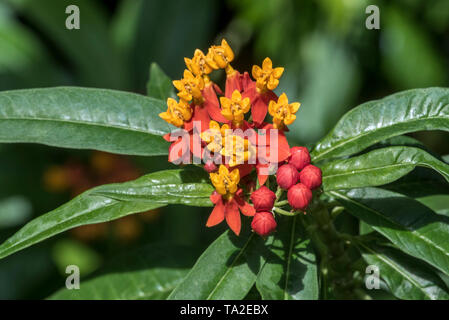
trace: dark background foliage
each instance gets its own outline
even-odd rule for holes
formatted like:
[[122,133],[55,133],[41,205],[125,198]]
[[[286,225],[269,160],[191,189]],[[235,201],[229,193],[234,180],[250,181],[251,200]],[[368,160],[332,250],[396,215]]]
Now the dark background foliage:
[[[310,144],[322,137],[346,111],[360,103],[410,88],[449,85],[449,2],[445,0],[352,1],[336,0],[257,0],[185,0],[144,1],[140,0],[105,1],[89,0],[2,0],[0,4],[0,90],[68,85],[116,89],[144,93],[151,62],[157,62],[172,79],[181,78],[184,67],[183,57],[192,56],[195,48],[205,49],[225,36],[236,53],[235,67],[242,71],[249,70],[269,55],[276,66],[284,66],[286,71],[276,92],[286,91],[290,100],[302,102],[296,123],[292,126],[289,138],[292,144]],[[83,271],[82,278],[99,268],[111,256],[139,245],[163,242],[187,246],[197,255],[224,230],[225,226],[208,229],[204,227],[210,209],[171,206],[155,211],[131,216],[105,224],[77,228],[0,261],[0,299],[45,298],[64,284],[66,264],[78,264]],[[75,195],[95,185],[134,179],[142,174],[170,167],[165,157],[149,158],[116,156],[98,152],[65,150],[35,145],[0,145],[0,242],[14,233],[23,223],[60,205]],[[449,135],[440,131],[413,134],[438,154],[449,154]],[[70,4],[78,5],[81,12],[81,30],[65,29],[65,7]],[[366,30],[365,25],[365,7],[374,3],[380,7],[380,30]]]

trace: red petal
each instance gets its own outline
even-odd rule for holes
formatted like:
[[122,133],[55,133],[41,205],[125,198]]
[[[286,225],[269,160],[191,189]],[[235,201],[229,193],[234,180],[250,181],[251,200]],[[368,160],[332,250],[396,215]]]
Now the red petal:
[[184,125],[185,130],[190,131],[192,130],[194,126],[199,130],[202,132],[208,129],[209,129],[209,125],[210,119],[207,109],[203,106],[195,105],[194,107],[193,105],[194,112],[192,117],[190,121],[186,122]]
[[190,135],[190,149],[193,155],[198,158],[202,158],[203,153],[202,142],[201,138],[195,127],[195,129],[193,130],[193,134]]
[[237,235],[239,235],[241,228],[241,222],[239,210],[237,203],[234,199],[232,199],[225,204],[225,213],[226,221],[231,230]]
[[173,142],[170,146],[169,148],[169,152],[168,161],[177,164],[181,163],[179,162],[185,163],[189,163],[190,157],[190,152],[189,143],[190,139],[181,137],[178,137],[177,141]]
[[207,227],[211,227],[216,225],[220,223],[224,220],[225,214],[225,206],[220,196],[220,199],[216,204],[211,214],[210,215],[206,224]]
[[241,77],[241,85],[244,92],[250,88],[255,86],[255,82],[251,80],[250,76],[249,76],[248,72],[244,72],[244,73]]
[[171,139],[171,133],[166,133],[168,134],[163,135],[163,139],[169,142],[173,141]]
[[276,162],[281,162],[286,160],[291,154],[290,152],[290,148],[286,137],[284,133],[280,133],[279,135],[278,144],[278,161]]
[[235,195],[235,199],[237,203],[239,208],[242,213],[243,214],[247,216],[254,216],[256,211],[255,210],[253,206],[252,206],[237,195]]
[[271,100],[277,101],[278,100],[278,96],[272,91],[268,90],[263,94],[261,96],[262,100],[268,105]]
[[259,184],[260,186],[264,185],[264,184],[268,178],[269,175],[261,174],[260,172],[262,168],[268,168],[269,166],[269,164],[257,164],[256,166]]
[[226,82],[225,93],[225,97],[229,98],[230,99],[232,95],[232,93],[236,90],[240,92],[242,92],[242,90],[240,74],[237,70],[234,74],[228,77],[227,76]]
[[253,101],[252,100],[251,110],[253,122],[258,126],[263,122],[266,116],[268,110],[268,106],[260,97],[260,95],[257,95]]
[[235,167],[239,170],[240,178],[241,178],[250,174],[254,166],[254,164],[241,164]]
[[[207,111],[209,116],[214,120],[218,122],[228,122],[228,120],[221,114],[221,110],[218,98],[213,85],[206,85],[202,92],[204,100],[204,106]],[[208,126],[207,129],[209,128]]]
[[215,191],[211,194],[210,199],[213,204],[218,204],[216,203],[222,199],[222,196],[216,191]]

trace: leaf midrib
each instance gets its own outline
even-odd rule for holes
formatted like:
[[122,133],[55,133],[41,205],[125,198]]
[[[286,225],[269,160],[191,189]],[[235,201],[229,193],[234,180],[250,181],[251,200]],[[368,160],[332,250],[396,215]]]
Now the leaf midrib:
[[252,239],[254,235],[254,233],[251,233],[251,234],[246,242],[235,258],[232,262],[230,266],[227,267],[226,271],[220,279],[216,285],[206,299],[206,300],[210,300],[213,295],[218,288],[232,269],[243,253],[246,249]]
[[[362,173],[379,170],[390,168],[398,167],[405,166],[403,167],[410,166],[420,166],[429,168],[434,169],[436,169],[436,166],[434,166],[421,162],[403,162],[401,163],[397,163],[395,164],[376,167],[361,169],[355,170],[351,170],[351,172],[348,172],[323,176],[323,180],[327,178],[331,178],[348,175],[356,173]],[[449,176],[449,173],[445,172],[446,170],[441,168],[437,170],[438,172],[440,169],[447,180]]]
[[287,294],[290,271],[290,267],[292,256],[293,247],[294,241],[294,237],[296,225],[296,222],[297,216],[294,216],[292,220],[292,226],[290,238],[290,242],[287,260],[286,273],[286,277],[284,286],[283,291],[284,300],[289,300],[288,293]]
[[[447,252],[442,248],[436,244],[431,240],[416,232],[416,230],[412,230],[404,226],[399,224],[395,221],[379,213],[375,210],[368,207],[356,201],[337,192],[333,191],[329,191],[329,193],[336,195],[345,199],[350,202],[355,203],[356,205],[374,213],[375,214],[399,227],[408,231],[413,235],[418,238],[429,244],[430,244],[436,249],[442,252],[443,254],[444,255],[449,257],[449,252]],[[440,266],[435,266],[439,269],[445,273],[447,273],[447,270],[443,270]],[[376,231],[379,227],[372,226]]]
[[427,296],[430,300],[434,300],[432,296],[429,295],[419,283],[418,283],[406,273],[402,271],[398,265],[393,261],[383,256],[382,255],[361,243],[357,243],[373,254],[379,259],[383,261],[388,265],[398,272],[400,274],[421,291],[423,292],[425,296]]
[[[348,143],[350,143],[359,138],[363,137],[372,133],[372,132],[379,131],[403,124],[407,124],[415,122],[418,122],[430,120],[442,120],[442,117],[427,117],[423,119],[417,119],[409,121],[395,123],[389,126],[374,129],[374,130],[367,131],[342,141],[342,142],[338,143],[324,151],[319,153],[320,154],[316,156],[311,160],[317,161],[321,160],[321,158],[330,152],[341,146],[343,146]],[[387,139],[389,137],[395,136],[397,134],[393,134],[386,137],[383,139]],[[444,117],[443,119],[449,120],[449,117]]]
[[97,122],[88,122],[76,120],[70,120],[50,118],[32,117],[34,118],[26,117],[8,117],[0,116],[0,121],[4,120],[21,121],[19,120],[30,121],[35,121],[37,122],[42,121],[62,123],[66,123],[96,127],[96,126],[101,127],[117,129],[128,131],[148,134],[162,136],[168,132],[164,132],[155,130],[147,130],[139,129],[135,127],[126,126],[122,125],[109,124]]

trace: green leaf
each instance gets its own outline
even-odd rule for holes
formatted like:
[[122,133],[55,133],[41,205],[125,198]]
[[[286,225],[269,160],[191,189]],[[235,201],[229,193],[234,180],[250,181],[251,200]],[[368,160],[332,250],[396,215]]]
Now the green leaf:
[[87,149],[93,149],[115,153],[150,156],[157,155],[164,155],[168,153],[168,143],[160,136],[168,132],[168,125],[157,114],[165,109],[165,105],[163,101],[131,93],[110,90],[69,87],[54,88],[18,90],[0,92],[0,142],[5,143],[17,142],[38,143],[60,147]]
[[442,130],[449,131],[449,88],[428,88],[426,89],[416,89],[400,92],[386,97],[382,99],[365,103],[353,109],[344,115],[329,134],[319,141],[311,154],[314,161],[335,157],[339,157],[354,154],[378,142],[391,137],[421,130]]
[[449,218],[436,214],[429,208],[415,200],[394,192],[375,188],[364,188],[345,191],[330,191],[329,193],[342,203],[349,212],[368,224],[374,229],[394,243],[401,250],[434,266],[443,272],[449,275]]
[[165,101],[170,97],[174,98],[176,96],[173,85],[171,80],[164,72],[157,63],[152,63],[150,67],[150,76],[149,80],[147,84],[147,92],[148,96]]
[[203,170],[166,170],[146,175],[136,180],[124,183],[105,185],[94,188],[78,196],[62,206],[31,221],[3,243],[0,247],[0,258],[2,258],[69,229],[86,224],[91,224],[114,220],[130,214],[147,211],[155,208],[162,207],[168,204],[181,204],[195,206],[212,206],[209,197],[213,190],[212,186],[208,182]]
[[392,183],[384,186],[381,188],[396,192],[397,192],[412,198],[417,198],[432,195],[445,194],[449,194],[449,185],[445,179],[438,173],[430,169],[422,167],[418,167],[407,175]]
[[426,206],[430,208],[435,212],[439,214],[444,215],[449,217],[449,194],[440,194],[438,195],[433,195],[422,197],[416,198],[416,201],[417,200]]
[[435,158],[421,149],[410,147],[403,147],[397,146],[378,149],[359,156],[347,159],[340,159],[327,163],[322,166],[323,176],[323,186],[326,191],[333,190],[372,186],[377,186],[393,182],[410,172],[417,166],[427,167],[437,171],[443,175],[448,182],[449,180],[449,165]]
[[445,290],[445,285],[430,267],[420,261],[405,254],[395,249],[387,247],[382,247],[372,244],[366,244],[357,242],[357,246],[361,249],[362,255],[368,264],[378,266],[380,277],[384,280],[393,294],[399,299],[428,300],[449,299],[449,295]]
[[261,271],[256,283],[257,288],[264,300],[307,300],[318,299],[319,293],[318,279],[316,261],[316,257],[307,235],[301,224],[300,218],[296,216],[292,218],[288,217],[279,217],[277,231],[274,236],[274,241],[269,247],[271,253]]
[[184,299],[195,300],[219,300],[226,299],[239,300],[244,298],[253,286],[268,253],[265,242],[263,239],[254,233],[249,232],[248,226],[245,233],[237,237],[230,231],[225,232],[212,243],[200,257],[183,282],[178,285],[168,298],[172,300],[180,300]]
[[151,244],[128,253],[117,256],[107,263],[102,270],[88,279],[81,281],[79,290],[69,290],[64,287],[49,297],[51,299],[65,300],[82,299],[118,299],[122,300],[151,299],[165,299],[172,290],[183,279],[194,262],[195,253],[187,247],[176,246],[158,245]]

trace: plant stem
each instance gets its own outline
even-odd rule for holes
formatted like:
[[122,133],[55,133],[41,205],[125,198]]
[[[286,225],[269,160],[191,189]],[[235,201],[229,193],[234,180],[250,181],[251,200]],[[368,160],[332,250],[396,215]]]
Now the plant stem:
[[299,211],[295,212],[288,211],[281,209],[277,207],[274,207],[273,210],[274,211],[277,213],[288,216],[295,216],[299,214]]
[[282,201],[276,202],[273,204],[277,207],[280,207],[285,205],[288,204],[288,200],[284,200]]

